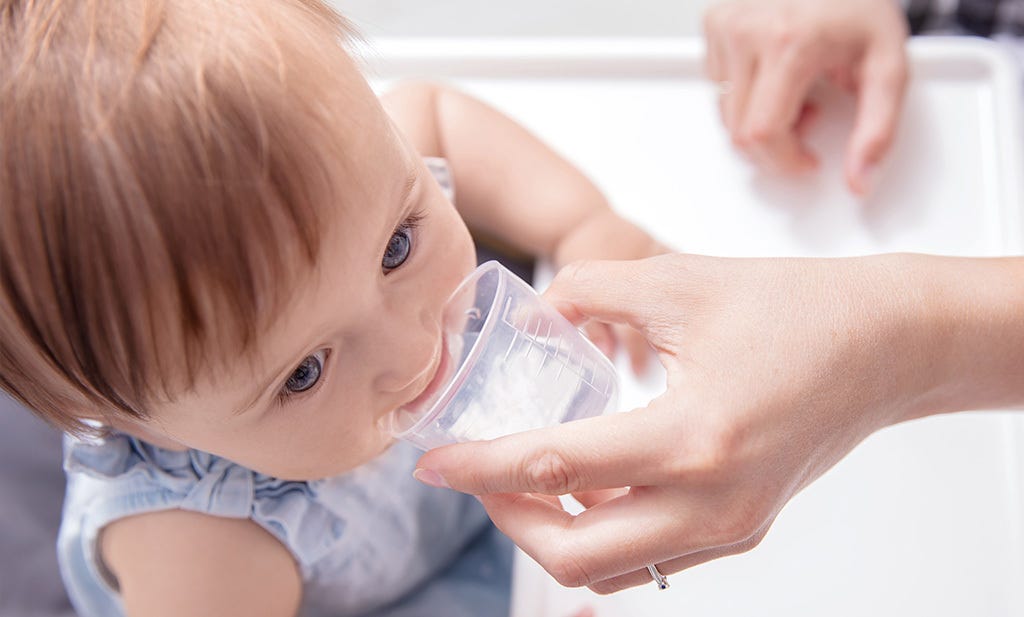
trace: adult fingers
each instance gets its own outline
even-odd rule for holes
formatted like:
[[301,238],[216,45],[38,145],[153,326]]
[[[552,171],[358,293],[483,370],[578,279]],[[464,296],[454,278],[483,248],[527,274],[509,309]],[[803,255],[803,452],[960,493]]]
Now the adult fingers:
[[704,66],[705,72],[709,79],[715,82],[720,82],[725,79],[724,54],[721,34],[717,22],[710,13],[705,16],[704,25],[705,53],[705,59]]
[[795,172],[813,168],[818,161],[802,141],[797,130],[797,124],[808,97],[812,85],[817,76],[815,60],[801,49],[794,46],[784,50],[776,56],[761,64],[743,117],[738,120],[738,142],[741,147],[749,151],[762,163],[784,172]]
[[[716,559],[749,551],[758,545],[767,531],[766,527],[749,538],[733,544],[701,550],[661,563],[655,564],[659,572],[666,576],[680,572],[684,570]],[[627,589],[652,583],[653,579],[648,569],[644,567],[628,573],[592,584],[588,586],[593,592],[604,595],[611,594]]]
[[747,147],[748,151],[753,159],[764,169],[784,174],[796,174],[816,168],[818,164],[818,159],[808,148],[796,131],[791,130],[785,133],[780,134],[769,141],[758,141]]
[[596,321],[590,321],[585,324],[584,331],[587,337],[605,356],[614,361],[620,345],[626,352],[635,375],[642,375],[646,370],[652,355],[652,350],[643,335],[628,326],[618,325],[611,325]]
[[821,114],[819,106],[812,102],[806,102],[803,106],[796,122],[795,129],[796,134],[803,140],[807,133],[816,122]]
[[757,73],[761,68],[752,50],[741,42],[734,40],[724,50],[725,75],[720,84],[727,87],[720,92],[720,109],[723,120],[734,142],[738,142],[742,119],[748,105],[751,89]]
[[724,108],[723,84],[729,79],[726,64],[726,34],[723,27],[725,18],[722,13],[722,7],[718,6],[710,9],[704,14],[703,27],[705,46],[705,62],[704,66],[707,77],[716,84],[718,97],[717,102],[722,121],[727,127]]
[[847,183],[853,192],[864,195],[872,189],[872,173],[891,146],[897,127],[908,80],[908,64],[904,47],[900,45],[874,52],[865,59],[859,81],[857,112],[854,127],[848,144],[845,168]]
[[561,584],[569,587],[590,586],[641,570],[649,563],[662,563],[709,548],[738,544],[751,535],[730,516],[707,517],[706,508],[699,506],[702,496],[694,494],[694,499],[658,488],[633,488],[628,495],[602,503],[575,516],[569,515],[556,506],[530,495],[495,494],[482,496],[481,501],[496,525]]
[[591,318],[608,323],[626,324],[641,332],[656,313],[663,312],[665,305],[672,302],[666,289],[682,281],[685,273],[677,255],[664,255],[635,261],[585,261],[572,263],[559,271],[544,294],[544,298],[573,323],[580,324]]
[[[441,447],[425,453],[418,462],[414,477],[428,484],[447,487],[471,494],[507,493],[535,493],[558,495],[590,490],[660,483],[671,480],[670,460],[658,444],[666,441],[662,423],[645,412],[639,411],[585,419],[548,428],[520,433],[485,442],[472,442]],[[671,446],[678,448],[681,437],[672,437]]]
[[572,496],[585,508],[590,508],[604,502],[624,495],[628,493],[628,489],[622,488],[604,489],[600,490],[575,492]]
[[653,354],[653,350],[643,335],[637,331],[627,326],[619,325],[615,325],[613,328],[616,340],[620,342],[625,349],[630,360],[631,367],[634,373],[639,376],[644,374],[649,366]]
[[617,343],[618,337],[616,332],[607,324],[599,322],[589,322],[584,326],[584,330],[587,337],[604,355],[610,359],[614,359],[617,349]]

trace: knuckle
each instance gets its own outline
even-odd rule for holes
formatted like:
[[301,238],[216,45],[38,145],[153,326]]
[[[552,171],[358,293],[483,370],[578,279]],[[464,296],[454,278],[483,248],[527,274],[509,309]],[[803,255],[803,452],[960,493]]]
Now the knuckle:
[[693,452],[691,448],[684,449],[680,448],[667,453],[661,457],[659,471],[670,481],[682,483],[687,482],[691,482],[695,479],[694,469]]
[[875,132],[865,137],[861,147],[869,159],[877,159],[884,151],[888,149],[892,140],[892,135],[884,130],[884,128],[880,128]]
[[731,547],[736,552],[744,552],[753,548],[761,541],[767,529],[765,509],[758,500],[749,500],[743,503],[732,504],[729,515],[719,518],[720,523],[715,531],[721,545]]
[[578,559],[570,553],[564,551],[552,558],[549,562],[540,564],[561,586],[572,588],[588,586],[594,584],[589,575]]
[[626,587],[612,581],[603,581],[587,586],[591,591],[599,595],[610,595],[622,590]]
[[750,150],[753,144],[749,139],[747,135],[740,130],[734,130],[730,135],[733,146],[743,151],[746,151]]
[[571,282],[577,283],[586,281],[587,277],[587,272],[590,267],[592,262],[589,260],[577,260],[571,262],[564,266],[558,274],[559,277]]
[[762,542],[766,535],[768,530],[766,526],[762,526],[761,528],[737,545],[737,553],[747,552],[754,549]]
[[764,26],[765,34],[765,42],[775,51],[809,51],[823,45],[828,39],[828,34],[814,17],[803,14],[799,11],[774,12]]
[[756,531],[757,528],[751,517],[746,514],[734,514],[722,518],[716,534],[719,541],[722,545],[737,546],[742,544],[751,538]]
[[757,121],[743,128],[740,133],[739,138],[741,142],[748,146],[753,145],[764,145],[770,143],[778,136],[780,129],[779,125],[763,121]]
[[789,23],[776,23],[771,27],[767,37],[768,44],[777,51],[787,50],[795,47],[801,45],[801,31]]
[[751,51],[755,46],[759,36],[759,29],[757,25],[745,19],[735,19],[729,27],[727,37],[729,45],[734,49],[744,51]]
[[535,492],[553,495],[561,495],[571,493],[580,489],[581,483],[580,478],[565,456],[557,451],[549,450],[527,460],[522,473],[527,485]]
[[681,452],[669,461],[673,467],[670,471],[676,476],[686,478],[700,485],[716,485],[728,483],[736,474],[737,469],[740,465],[741,439],[736,429],[714,428],[708,430],[703,440],[696,443],[686,452]]
[[730,497],[718,502],[715,518],[708,519],[708,540],[715,546],[735,546],[738,551],[750,550],[761,541],[773,516],[777,495],[767,488],[750,484],[751,472],[757,477],[757,469],[764,464],[751,444],[750,430],[741,426],[726,426],[710,427],[705,433],[704,439],[669,459],[667,464],[671,465],[668,473],[690,485],[722,494],[731,493]]

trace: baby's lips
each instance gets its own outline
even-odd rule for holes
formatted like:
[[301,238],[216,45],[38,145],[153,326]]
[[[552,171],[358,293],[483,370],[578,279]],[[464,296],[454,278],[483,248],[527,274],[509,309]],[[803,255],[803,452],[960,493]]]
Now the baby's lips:
[[436,354],[435,364],[428,380],[424,388],[415,398],[403,405],[402,409],[408,409],[412,411],[417,411],[446,383],[449,366],[451,365],[449,351],[446,345],[443,337],[441,343]]

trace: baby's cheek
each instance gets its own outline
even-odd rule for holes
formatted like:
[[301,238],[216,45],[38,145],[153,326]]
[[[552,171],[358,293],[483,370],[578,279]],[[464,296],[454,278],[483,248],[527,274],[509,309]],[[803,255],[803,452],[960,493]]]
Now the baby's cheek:
[[460,281],[472,271],[476,266],[476,249],[472,238],[468,230],[465,225],[461,225],[460,233],[454,246],[460,247],[460,254],[458,271],[459,273],[458,280]]

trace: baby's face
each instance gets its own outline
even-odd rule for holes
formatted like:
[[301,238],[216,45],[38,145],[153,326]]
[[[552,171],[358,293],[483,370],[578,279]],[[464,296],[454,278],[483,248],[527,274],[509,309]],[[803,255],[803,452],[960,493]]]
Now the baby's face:
[[335,220],[325,235],[316,271],[298,285],[296,294],[272,329],[257,342],[256,363],[240,360],[236,366],[202,379],[193,390],[151,410],[152,419],[143,426],[122,426],[132,433],[148,432],[181,445],[213,453],[263,473],[286,479],[313,479],[338,474],[373,458],[392,441],[379,425],[382,417],[421,394],[436,372],[441,352],[441,320],[444,301],[476,263],[468,230],[419,157],[397,133],[366,84],[354,71],[344,79],[347,100],[341,137],[350,141],[345,151],[356,153],[341,166],[347,205],[334,209]]

